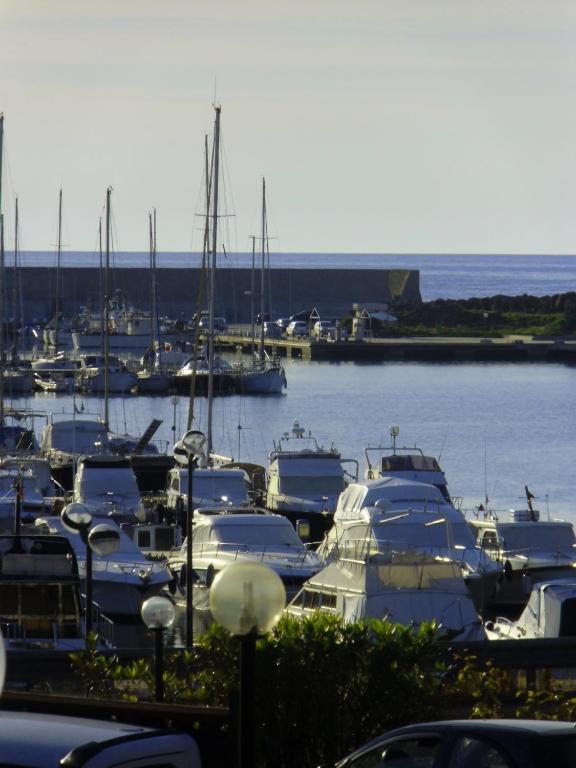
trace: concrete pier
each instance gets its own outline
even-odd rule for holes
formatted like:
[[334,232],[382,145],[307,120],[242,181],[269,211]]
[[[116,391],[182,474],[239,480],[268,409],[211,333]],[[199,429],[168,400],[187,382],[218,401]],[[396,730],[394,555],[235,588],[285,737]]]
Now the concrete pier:
[[[274,317],[287,316],[301,310],[316,307],[321,316],[339,316],[350,311],[353,302],[387,304],[393,301],[420,303],[419,271],[402,269],[314,269],[276,268],[268,271],[266,278],[266,310],[270,306]],[[191,268],[162,268],[157,270],[157,290],[160,314],[176,319],[182,316],[189,320],[195,312],[206,307],[206,302],[200,299],[201,269]],[[223,316],[231,323],[250,322],[252,275],[250,268],[223,267],[216,272],[216,314]],[[60,270],[60,308],[65,315],[74,315],[85,305],[98,309],[102,277],[99,269],[67,267]],[[52,317],[55,308],[56,268],[26,267],[21,269],[22,296],[26,322]],[[127,303],[148,311],[151,304],[150,270],[115,266],[110,275],[111,293],[119,289]],[[14,313],[10,303],[15,294],[12,288],[14,277],[13,270],[7,270],[5,288],[7,310],[4,316],[9,317]],[[260,308],[259,275],[256,275],[254,296],[255,312]],[[122,261],[119,253],[115,261]]]

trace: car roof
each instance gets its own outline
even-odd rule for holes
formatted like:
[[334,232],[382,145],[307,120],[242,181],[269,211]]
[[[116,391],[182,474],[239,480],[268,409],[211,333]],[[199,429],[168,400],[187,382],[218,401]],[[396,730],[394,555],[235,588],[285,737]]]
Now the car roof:
[[384,739],[393,735],[397,735],[436,730],[450,731],[454,730],[481,731],[487,733],[491,731],[506,731],[512,733],[527,732],[545,735],[561,732],[576,734],[576,723],[568,721],[536,720],[524,719],[476,719],[474,720],[456,720],[434,721],[401,727],[383,734],[379,739]]
[[17,765],[58,765],[64,756],[74,750],[81,750],[85,759],[99,751],[106,749],[106,742],[145,739],[163,735],[167,732],[139,726],[115,722],[56,715],[22,712],[0,711],[0,761],[4,764],[13,763]]

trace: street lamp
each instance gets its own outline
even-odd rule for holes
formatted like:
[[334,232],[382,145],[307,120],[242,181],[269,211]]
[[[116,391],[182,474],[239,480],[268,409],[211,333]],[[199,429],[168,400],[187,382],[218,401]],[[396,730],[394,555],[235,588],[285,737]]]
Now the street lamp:
[[171,399],[171,403],[173,406],[173,423],[171,429],[173,433],[174,438],[175,438],[176,432],[176,414],[177,406],[179,403],[179,398],[176,396],[172,396]]
[[209,592],[210,608],[215,620],[240,640],[240,693],[238,711],[238,768],[251,768],[254,764],[254,690],[253,686],[256,638],[270,631],[278,622],[286,602],[286,592],[282,581],[276,572],[260,563],[247,563],[235,562],[223,569],[215,578]]
[[61,519],[64,526],[68,531],[79,535],[86,548],[85,582],[86,586],[85,629],[85,642],[88,643],[88,638],[93,626],[93,552],[100,556],[104,556],[116,551],[119,545],[120,533],[118,529],[110,525],[102,524],[96,526],[90,530],[93,520],[92,509],[86,505],[78,502],[73,502],[62,508]]
[[188,430],[174,447],[174,457],[180,463],[186,463],[187,469],[187,502],[186,525],[186,613],[185,632],[187,648],[192,649],[193,645],[193,590],[192,551],[193,547],[192,536],[193,501],[193,475],[194,465],[202,451],[207,438],[202,432],[195,430]]
[[141,610],[141,615],[146,627],[154,632],[155,648],[155,699],[157,703],[162,703],[164,699],[164,686],[163,677],[164,669],[163,638],[164,630],[172,625],[175,619],[175,609],[173,604],[168,598],[160,596],[156,596],[148,599],[143,603]]

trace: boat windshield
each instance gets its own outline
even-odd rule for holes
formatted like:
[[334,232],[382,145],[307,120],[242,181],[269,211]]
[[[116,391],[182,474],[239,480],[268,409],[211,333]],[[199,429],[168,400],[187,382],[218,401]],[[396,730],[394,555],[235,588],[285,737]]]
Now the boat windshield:
[[336,495],[341,493],[345,486],[343,476],[290,476],[288,477],[281,477],[279,485],[281,493],[291,496],[309,496]]
[[385,518],[382,524],[375,523],[372,528],[375,539],[380,543],[396,546],[401,544],[409,547],[428,548],[447,548],[450,538],[455,546],[468,548],[474,548],[476,544],[474,537],[466,522],[451,522],[449,532],[446,524],[429,525],[400,522],[391,522],[387,525]]
[[[214,472],[214,476],[203,477],[196,474],[193,475],[193,494],[194,498],[211,499],[218,502],[225,498],[232,500],[248,500],[246,484],[242,477],[223,477]],[[186,483],[184,479],[182,489],[186,491]]]
[[532,523],[525,525],[514,523],[507,525],[498,526],[498,532],[503,541],[502,548],[508,552],[516,552],[542,550],[570,550],[576,558],[576,540],[573,527],[569,525],[538,523]]
[[269,525],[248,525],[239,523],[238,525],[214,526],[211,531],[210,540],[214,542],[227,543],[238,545],[275,547],[293,547],[303,549],[303,544],[290,524],[273,526]]
[[416,454],[405,455],[397,454],[381,457],[381,469],[383,475],[387,472],[402,471],[431,471],[440,472],[441,470],[439,465],[435,458]]
[[92,497],[111,494],[129,497],[134,497],[139,498],[139,492],[136,479],[133,473],[130,469],[122,468],[118,469],[106,468],[103,470],[85,471],[80,482],[80,493],[85,500]]

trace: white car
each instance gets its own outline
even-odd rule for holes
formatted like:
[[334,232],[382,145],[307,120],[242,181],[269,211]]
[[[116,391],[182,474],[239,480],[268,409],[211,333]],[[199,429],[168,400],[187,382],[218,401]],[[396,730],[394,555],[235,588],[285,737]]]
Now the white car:
[[307,322],[303,321],[291,321],[286,329],[286,335],[293,337],[307,337],[309,332],[309,326]]
[[312,331],[312,335],[318,338],[326,338],[330,337],[335,338],[336,330],[335,324],[329,320],[319,320],[315,322]]

